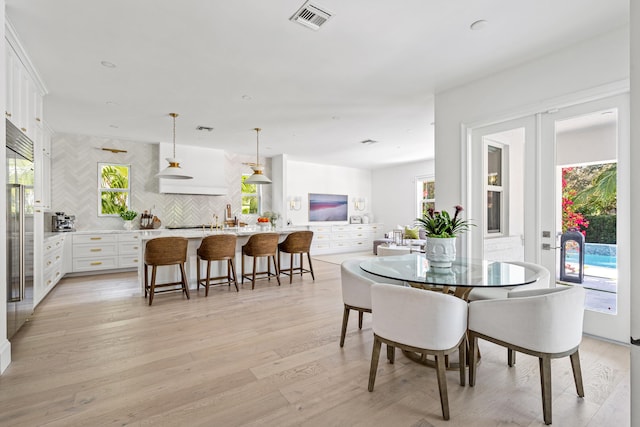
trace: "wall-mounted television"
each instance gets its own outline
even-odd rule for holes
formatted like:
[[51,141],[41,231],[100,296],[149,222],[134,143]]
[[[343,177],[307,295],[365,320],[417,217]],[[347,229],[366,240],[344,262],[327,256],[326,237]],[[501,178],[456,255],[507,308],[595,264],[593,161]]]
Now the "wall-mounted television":
[[348,196],[346,195],[327,194],[309,193],[309,221],[347,221],[348,217]]

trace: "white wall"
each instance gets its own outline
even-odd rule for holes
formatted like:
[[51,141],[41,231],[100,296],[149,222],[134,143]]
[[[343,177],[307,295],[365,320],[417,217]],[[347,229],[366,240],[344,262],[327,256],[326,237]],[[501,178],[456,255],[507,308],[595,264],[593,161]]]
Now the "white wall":
[[[5,278],[6,276],[6,243],[0,246],[0,277],[4,279],[0,281],[0,374],[7,368],[11,361],[11,347],[7,337],[7,307],[6,303],[7,287]],[[0,88],[0,108],[6,111],[6,67],[5,42],[0,47]],[[0,212],[2,212],[2,218],[0,221],[0,233],[1,241],[6,242],[6,191],[0,191]],[[3,165],[0,175],[0,188],[6,188],[6,166],[6,153],[4,149],[0,151],[0,164]],[[4,24],[5,16],[5,0],[0,0],[0,17]],[[3,136],[6,133],[5,122],[0,122],[0,131]],[[3,24],[0,32],[3,41],[4,40],[5,28]]]
[[[415,221],[417,214],[416,183],[416,177],[434,175],[434,160],[430,159],[374,170],[372,175],[373,189],[373,210],[376,222],[383,223],[389,231],[397,225],[412,225]],[[440,188],[438,181],[436,181],[436,200],[438,200]]]
[[549,55],[462,86],[438,93],[435,98],[435,156],[437,160],[435,170],[438,192],[437,207],[445,207],[458,203],[463,197],[463,183],[466,176],[461,166],[465,154],[461,149],[461,125],[492,120],[499,121],[531,114],[534,109],[554,106],[559,102],[569,102],[572,94],[629,78],[629,28],[625,27]]
[[[640,4],[636,1],[631,1],[631,88],[631,129],[630,162],[634,165],[640,165],[640,91],[636,88],[640,87]],[[632,346],[631,357],[631,426],[640,426],[640,346]],[[630,223],[630,259],[635,261],[631,263],[631,277],[640,277],[640,250],[640,223],[636,220]],[[631,287],[631,334],[633,338],[640,339],[640,298],[640,288],[636,280]],[[640,191],[634,188],[631,192],[630,211],[630,218],[640,218]],[[630,173],[631,185],[640,183],[640,168],[632,167]]]
[[[150,209],[158,216],[164,225],[187,225],[210,224],[213,220],[213,215],[217,214],[220,221],[224,221],[224,211],[227,203],[231,203],[233,216],[237,214],[241,220],[254,221],[253,216],[243,217],[239,215],[241,207],[241,177],[243,173],[251,173],[250,168],[241,163],[255,161],[253,157],[226,153],[225,171],[229,193],[224,196],[190,195],[180,194],[160,194],[156,175],[158,171],[159,146],[155,144],[69,134],[56,134],[52,139],[52,212],[61,211],[76,215],[76,229],[81,230],[105,230],[122,228],[122,220],[117,217],[98,217],[97,166],[98,162],[111,162],[131,165],[131,207],[138,212]],[[263,206],[266,211],[271,209],[271,188],[266,184],[263,188]],[[107,147],[125,149],[127,153],[111,153],[100,148]],[[260,160],[266,164],[265,174],[269,175],[271,161]],[[188,168],[188,158],[181,158],[182,166]],[[50,226],[47,219],[46,227]]]
[[[308,193],[344,194],[349,196],[349,215],[371,215],[372,211],[371,207],[372,189],[371,170],[343,167],[290,160],[285,157],[283,163],[283,174],[285,182],[283,188],[283,195],[285,202],[290,197],[301,197],[300,210],[296,211],[287,208],[286,212],[281,212],[285,220],[290,220],[295,225],[308,224]],[[366,198],[366,207],[364,211],[354,211],[354,198]]]

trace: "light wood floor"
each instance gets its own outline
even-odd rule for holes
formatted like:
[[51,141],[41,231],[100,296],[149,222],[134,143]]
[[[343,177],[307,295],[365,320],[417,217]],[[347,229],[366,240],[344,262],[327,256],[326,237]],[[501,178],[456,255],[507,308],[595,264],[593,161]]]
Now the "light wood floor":
[[[308,274],[289,285],[287,276],[279,288],[274,281],[257,283],[254,292],[246,282],[238,294],[223,287],[211,289],[208,299],[194,291],[189,301],[177,294],[157,295],[151,308],[138,291],[133,273],[63,279],[13,340],[13,362],[0,379],[0,426],[100,426],[104,425],[203,426],[507,426],[543,426],[537,360],[519,353],[515,368],[507,368],[505,349],[480,341],[482,356],[475,388],[459,386],[456,370],[447,372],[451,421],[442,421],[435,372],[397,354],[395,366],[381,359],[374,392],[366,391],[372,343],[370,317],[366,316],[362,331],[357,330],[357,316],[352,315],[344,349],[338,347],[342,310],[338,264],[316,261],[316,282]],[[583,400],[576,396],[568,358],[553,361],[553,426],[629,426],[629,348],[586,337],[580,347],[586,396]]]

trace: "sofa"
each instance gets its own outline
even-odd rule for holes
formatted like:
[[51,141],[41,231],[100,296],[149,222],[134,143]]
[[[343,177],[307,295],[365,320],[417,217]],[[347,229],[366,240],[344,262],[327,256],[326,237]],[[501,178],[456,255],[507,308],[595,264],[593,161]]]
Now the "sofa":
[[405,239],[405,229],[412,227],[407,226],[403,227],[398,225],[395,229],[385,234],[385,238],[377,239],[373,241],[373,254],[377,255],[378,246],[384,243],[393,243],[393,231],[398,230],[403,231],[403,240],[409,245],[415,246],[419,246],[423,247],[426,242],[426,233],[422,228],[418,228],[418,233],[419,239]]

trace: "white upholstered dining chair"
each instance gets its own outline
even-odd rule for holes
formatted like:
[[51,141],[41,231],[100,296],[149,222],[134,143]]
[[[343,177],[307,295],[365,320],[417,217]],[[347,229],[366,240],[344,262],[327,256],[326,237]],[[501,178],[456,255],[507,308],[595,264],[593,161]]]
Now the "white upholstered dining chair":
[[340,347],[344,346],[350,310],[358,311],[358,327],[362,330],[363,318],[363,313],[371,313],[371,297],[370,290],[372,284],[382,281],[388,283],[403,286],[402,282],[391,279],[387,279],[367,273],[360,268],[360,263],[367,258],[351,258],[342,262],[341,267],[341,284],[344,308],[340,341]]
[[390,363],[394,362],[395,347],[412,352],[435,356],[436,372],[443,418],[449,420],[449,410],[445,366],[445,357],[457,350],[459,354],[459,363],[460,385],[465,386],[465,374],[467,314],[467,302],[461,299],[447,294],[386,284],[374,284],[371,289],[372,309],[372,319],[374,339],[368,387],[368,391],[373,392],[382,342],[387,345],[387,356]]
[[470,345],[469,382],[471,386],[475,386],[478,338],[483,339],[519,352],[525,353],[539,358],[544,423],[548,424],[552,423],[551,359],[570,356],[575,385],[578,396],[584,397],[584,392],[578,351],[582,338],[585,292],[582,287],[576,286],[510,292],[509,298],[470,302],[469,307],[469,324],[468,337]]

